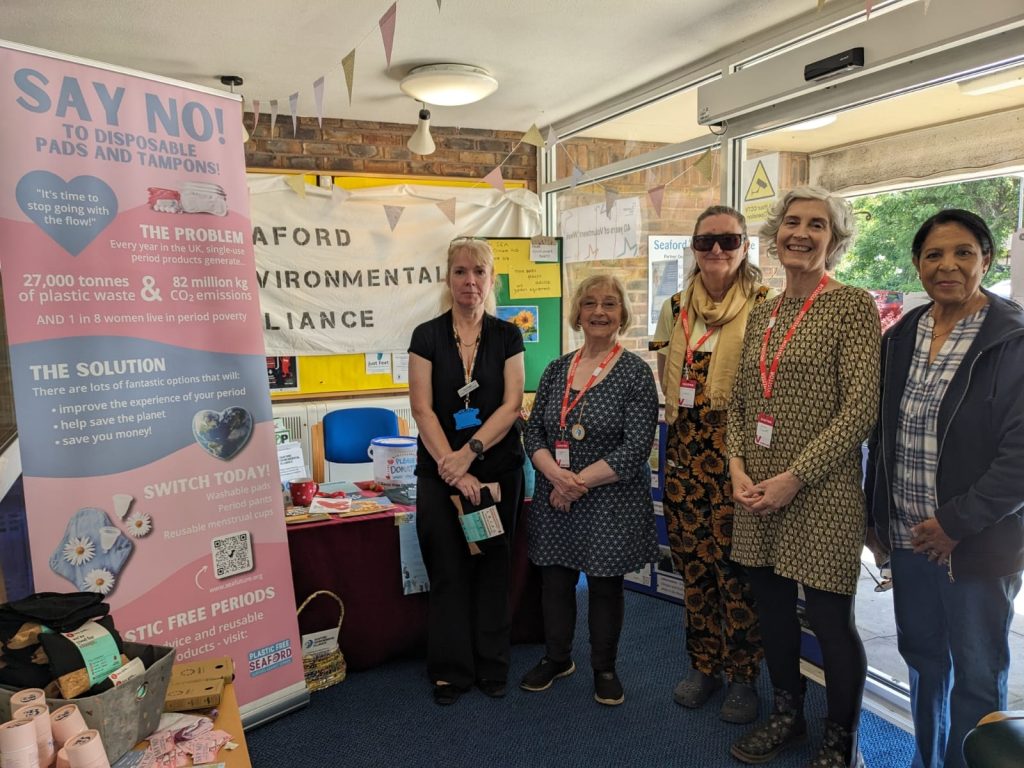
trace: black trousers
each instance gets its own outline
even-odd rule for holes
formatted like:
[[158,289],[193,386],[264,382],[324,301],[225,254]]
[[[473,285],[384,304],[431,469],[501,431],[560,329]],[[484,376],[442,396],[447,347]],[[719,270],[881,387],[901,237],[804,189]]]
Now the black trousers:
[[424,562],[430,580],[427,661],[428,674],[432,682],[444,681],[461,688],[468,688],[477,680],[506,680],[509,666],[510,620],[508,603],[511,568],[511,544],[524,490],[523,471],[518,468],[499,477],[501,500],[497,505],[505,532],[502,536],[478,543],[483,553],[471,555],[451,498],[457,491],[438,479],[423,476],[417,479],[417,532]]
[[[829,720],[847,729],[856,730],[858,726],[867,665],[863,644],[857,631],[854,613],[854,597],[816,589],[803,585],[807,617],[821,648],[826,684],[827,714]],[[771,567],[746,568],[755,597],[766,660],[773,686],[800,698],[802,690],[799,670],[801,634],[797,613],[797,581],[776,575]]]
[[[614,671],[624,614],[623,576],[599,577],[588,575],[588,621],[591,649],[591,665],[594,671]],[[571,657],[576,621],[576,601],[575,588],[579,578],[580,571],[556,565],[542,567],[542,607],[545,629],[546,656],[555,662],[564,662]]]

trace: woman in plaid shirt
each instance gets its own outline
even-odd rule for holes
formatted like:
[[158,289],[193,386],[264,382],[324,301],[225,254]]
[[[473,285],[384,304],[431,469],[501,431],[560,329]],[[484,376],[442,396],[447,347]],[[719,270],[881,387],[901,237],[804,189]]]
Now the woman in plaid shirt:
[[923,224],[912,241],[913,262],[932,303],[912,311],[888,332],[883,340],[881,405],[878,424],[872,440],[866,487],[879,544],[891,557],[899,649],[909,668],[916,743],[915,768],[963,767],[962,740],[984,714],[1006,708],[1009,653],[1007,638],[1024,561],[1024,312],[1019,305],[985,291],[980,284],[993,259],[993,237],[986,223],[972,212],[953,209],[939,212]]

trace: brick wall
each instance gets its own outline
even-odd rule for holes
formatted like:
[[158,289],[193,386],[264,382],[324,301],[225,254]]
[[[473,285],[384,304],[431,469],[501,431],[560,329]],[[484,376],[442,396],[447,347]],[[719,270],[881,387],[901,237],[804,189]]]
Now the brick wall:
[[[395,176],[416,175],[469,178],[482,178],[501,163],[503,179],[525,181],[531,190],[537,191],[537,151],[535,147],[521,142],[522,132],[464,128],[430,127],[437,148],[430,156],[419,156],[409,151],[405,145],[415,129],[415,125],[324,118],[322,128],[315,118],[300,117],[294,137],[290,116],[279,116],[271,136],[269,116],[261,115],[259,124],[245,147],[246,167],[264,169],[300,170],[312,173],[369,173]],[[253,113],[246,113],[244,120],[247,127],[253,124]]]

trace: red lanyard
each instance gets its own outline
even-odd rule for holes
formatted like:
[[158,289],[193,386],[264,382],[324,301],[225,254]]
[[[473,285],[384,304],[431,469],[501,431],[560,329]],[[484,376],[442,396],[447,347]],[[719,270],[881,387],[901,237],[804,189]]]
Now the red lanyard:
[[685,308],[680,314],[680,321],[683,327],[686,340],[686,368],[687,372],[694,366],[694,352],[698,351],[703,344],[711,337],[718,327],[710,327],[697,341],[692,347],[690,343],[691,335],[688,319],[688,314]]
[[560,427],[563,431],[566,426],[567,415],[580,401],[614,356],[620,350],[621,345],[616,343],[612,349],[592,374],[587,382],[570,405],[569,402],[569,391],[582,354],[582,347],[575,355],[568,374],[561,406]]
[[824,274],[814,290],[809,296],[797,314],[788,330],[773,359],[769,371],[766,366],[767,352],[770,338],[785,295],[779,296],[772,311],[763,339],[760,355],[759,368],[764,397],[770,400],[779,365],[783,352],[795,333],[797,328],[815,301],[822,292],[829,281],[829,276]]

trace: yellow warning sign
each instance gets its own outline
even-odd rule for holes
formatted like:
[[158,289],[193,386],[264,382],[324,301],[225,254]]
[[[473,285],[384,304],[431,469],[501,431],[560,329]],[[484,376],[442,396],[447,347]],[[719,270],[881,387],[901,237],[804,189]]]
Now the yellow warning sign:
[[744,197],[744,201],[748,202],[766,199],[775,197],[775,193],[768,174],[762,162],[759,160]]

